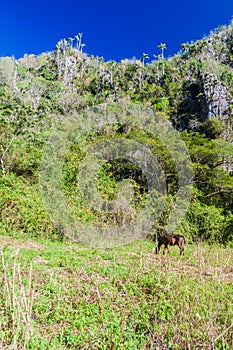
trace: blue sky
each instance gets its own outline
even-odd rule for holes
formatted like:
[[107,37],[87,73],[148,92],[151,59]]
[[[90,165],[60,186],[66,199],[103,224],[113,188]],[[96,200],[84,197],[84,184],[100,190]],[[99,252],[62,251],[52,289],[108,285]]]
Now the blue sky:
[[113,59],[118,61],[124,58],[130,58],[134,56],[140,58],[143,52],[148,53],[152,60],[154,54],[159,54],[157,47],[160,43],[167,43],[166,57],[172,55],[179,51],[181,43],[199,39],[208,34],[213,29],[221,25],[229,24],[233,15],[233,0],[196,0],[192,2],[185,0],[176,1],[168,0],[149,0],[145,1],[131,0],[108,1],[104,0],[55,0],[29,0],[5,0],[1,2],[0,19],[0,56],[6,56],[13,55],[17,58],[22,57],[25,53],[30,54],[52,51],[59,39],[72,37],[81,32],[83,33],[83,40],[86,45],[83,51],[96,56],[102,56],[107,60]]

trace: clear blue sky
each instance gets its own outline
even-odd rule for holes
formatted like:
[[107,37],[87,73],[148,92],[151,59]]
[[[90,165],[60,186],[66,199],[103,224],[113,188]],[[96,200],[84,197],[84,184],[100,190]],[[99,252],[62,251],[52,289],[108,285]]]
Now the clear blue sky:
[[83,40],[86,45],[83,51],[96,56],[102,56],[107,60],[113,59],[118,61],[124,58],[130,58],[134,56],[140,58],[143,52],[148,53],[151,58],[160,51],[155,47],[161,43],[166,43],[167,47],[166,56],[172,55],[179,51],[181,43],[193,41],[201,38],[219,25],[229,24],[233,15],[233,0],[197,0],[193,1],[183,0],[149,0],[145,1],[129,0],[108,1],[104,0],[17,0],[2,0],[0,10],[0,56],[14,55],[17,59],[25,54],[36,54],[53,50],[56,44],[60,39],[74,36],[80,32],[83,32]]

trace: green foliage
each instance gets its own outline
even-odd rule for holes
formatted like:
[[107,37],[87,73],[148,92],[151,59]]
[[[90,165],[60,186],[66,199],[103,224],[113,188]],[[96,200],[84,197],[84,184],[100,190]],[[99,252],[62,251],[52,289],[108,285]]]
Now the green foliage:
[[56,231],[53,227],[43,205],[38,186],[38,184],[33,184],[29,182],[24,178],[20,176],[16,176],[12,173],[0,178],[0,203],[1,213],[0,227],[1,233],[14,236],[39,237],[47,237],[52,239],[56,237]]
[[[34,349],[87,349],[145,349],[157,347],[179,349],[203,347],[207,349],[213,346],[220,349],[230,349],[232,338],[233,297],[231,280],[232,250],[214,245],[210,246],[199,244],[186,247],[185,255],[181,260],[175,248],[170,255],[156,257],[151,251],[155,244],[147,241],[138,241],[131,245],[110,250],[88,250],[81,246],[45,241],[16,240],[8,239],[7,246],[3,248],[0,267],[4,277],[1,281],[0,298],[0,306],[2,311],[0,315],[1,333],[0,346],[12,347],[15,341],[17,348]],[[17,244],[22,248],[17,252]]]
[[203,131],[206,136],[211,139],[214,139],[219,138],[223,131],[224,130],[223,123],[222,121],[215,118],[210,118],[212,119],[208,119],[204,124],[203,122]]
[[[88,56],[83,50],[84,46],[82,32],[72,38],[60,40],[53,52],[38,55],[27,55],[18,61],[8,57],[0,59],[0,118],[1,212],[2,218],[0,223],[4,233],[10,234],[15,233],[49,236],[57,234],[43,210],[39,194],[38,178],[43,147],[49,136],[50,131],[70,115],[78,116],[81,109],[103,102],[117,101],[123,104],[125,100],[149,106],[163,116],[165,121],[170,120],[177,129],[182,131],[182,136],[189,150],[195,174],[195,198],[179,229],[193,240],[197,238],[210,241],[230,242],[231,238],[233,203],[232,190],[233,186],[232,173],[232,127],[230,96],[233,90],[232,67],[232,25],[218,29],[208,37],[193,43],[182,44],[183,51],[174,57],[164,58],[165,44],[158,45],[162,56],[156,57],[155,61],[145,64],[148,54],[143,54],[142,58],[125,59],[118,63],[114,61],[105,62],[103,57]],[[160,219],[160,224],[166,224],[178,189],[178,180],[175,165],[166,147],[148,133],[136,127],[121,125],[119,114],[119,125],[109,126],[86,136],[87,140],[73,145],[66,156],[63,168],[62,185],[68,202],[78,217],[86,221],[97,220],[107,221],[85,202],[80,192],[77,175],[81,163],[87,151],[102,141],[112,137],[135,140],[149,146],[152,152],[158,159],[166,176],[167,192],[166,208]],[[117,195],[117,183],[126,178],[132,181],[135,194],[133,204],[134,209],[139,210],[140,204],[146,202],[147,184],[139,169],[129,162],[121,159],[108,163],[101,168],[98,177],[98,191],[103,198],[113,200]],[[226,90],[225,103],[230,105],[224,115],[208,118],[208,103],[218,103],[215,94]],[[117,115],[118,109],[112,107],[112,113]],[[181,164],[183,160],[181,155],[177,155]]]
[[[147,53],[140,59],[105,62],[103,57],[88,56],[83,51],[82,33],[59,42],[53,52],[27,56],[17,61],[10,57],[0,58],[0,227],[1,234],[0,343],[1,348],[26,349],[200,349],[230,350],[232,346],[233,293],[232,286],[233,212],[233,185],[232,108],[231,97],[233,90],[232,24],[217,30],[208,37],[191,44],[182,44],[183,51],[170,59],[164,59],[165,44],[159,44],[162,56],[146,65]],[[125,101],[131,101],[130,108],[124,110],[125,115],[138,104],[160,113],[165,123],[172,122],[185,142],[192,160],[194,175],[194,188],[191,203],[177,230],[186,237],[185,255],[180,259],[177,247],[171,247],[170,255],[154,255],[155,242],[140,239],[131,245],[105,250],[90,250],[81,245],[59,242],[64,240],[64,227],[53,227],[41,197],[39,178],[41,158],[51,132],[69,118],[85,122],[80,111],[96,104],[115,101],[125,105]],[[109,115],[117,116],[117,121],[86,134],[70,145],[64,158],[61,181],[61,186],[67,201],[76,218],[98,226],[121,225],[129,213],[131,219],[144,207],[148,193],[148,185],[141,168],[126,159],[111,159],[102,163],[95,179],[98,193],[103,200],[114,201],[121,192],[120,181],[127,180],[134,192],[130,205],[130,213],[122,209],[117,213],[104,213],[92,207],[81,191],[78,175],[80,165],[91,150],[108,139],[132,140],[147,147],[159,163],[166,177],[167,192],[164,209],[154,226],[166,226],[176,204],[179,181],[175,164],[166,145],[148,131],[143,130],[129,118],[127,123],[122,125],[122,115],[118,103],[112,103]],[[222,92],[226,93],[220,100],[226,108],[222,116],[215,108],[216,116],[209,118],[210,107],[221,106],[216,98]],[[178,151],[176,161],[183,165],[184,156]],[[103,107],[103,116],[109,117]]]

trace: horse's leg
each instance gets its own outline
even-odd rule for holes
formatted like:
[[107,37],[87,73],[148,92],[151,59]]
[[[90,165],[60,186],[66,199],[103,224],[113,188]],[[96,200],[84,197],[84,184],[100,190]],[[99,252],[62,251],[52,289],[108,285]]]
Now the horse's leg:
[[156,249],[156,253],[157,255],[160,251],[161,244],[160,241],[157,245]]
[[179,245],[178,243],[178,246],[180,250],[180,256],[184,254],[184,250],[183,243],[182,241]]
[[165,244],[164,243],[164,247],[163,254],[165,254],[165,250],[167,250],[169,253],[168,244],[169,243]]

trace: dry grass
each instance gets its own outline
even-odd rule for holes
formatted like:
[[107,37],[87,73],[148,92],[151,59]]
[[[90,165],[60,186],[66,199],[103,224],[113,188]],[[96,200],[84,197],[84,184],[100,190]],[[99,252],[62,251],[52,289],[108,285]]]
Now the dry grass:
[[[17,262],[19,252],[19,248],[12,257],[13,261],[13,266],[6,261],[3,251],[1,249],[2,269],[2,279],[1,283],[2,287],[2,298],[5,308],[4,312],[5,316],[3,319],[7,320],[7,327],[10,327],[10,342],[7,349],[17,349],[19,342],[22,349],[26,349],[30,338],[33,333],[32,324],[32,308],[35,296],[35,290],[32,286],[32,263],[30,266],[28,272],[27,280],[23,282],[23,276],[21,272],[20,266]],[[1,325],[1,328],[5,328],[5,325]]]
[[139,241],[129,246],[111,250],[90,250],[77,245],[61,244],[43,244],[39,250],[35,250],[33,244],[25,244],[21,250],[9,247],[2,253],[3,291],[0,301],[5,309],[0,318],[2,333],[2,348],[9,349],[140,349],[166,350],[170,349],[211,350],[229,350],[233,348],[233,285],[233,249],[206,245],[188,246],[183,257],[179,257],[179,250],[174,247],[170,249],[170,253],[155,255],[153,251],[153,242]]

